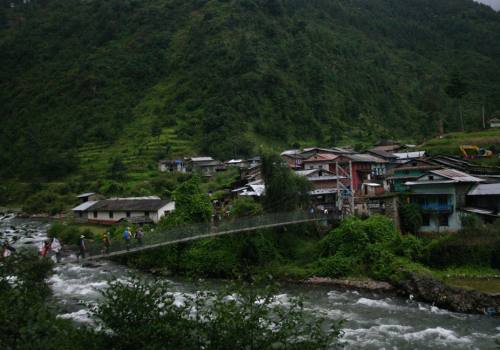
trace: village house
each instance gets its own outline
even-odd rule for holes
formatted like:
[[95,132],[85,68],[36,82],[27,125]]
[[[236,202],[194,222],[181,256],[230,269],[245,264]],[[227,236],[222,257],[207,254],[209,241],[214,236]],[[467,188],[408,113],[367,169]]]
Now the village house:
[[500,118],[493,118],[489,120],[490,126],[490,128],[500,128]]
[[412,191],[411,197],[411,202],[419,205],[423,212],[423,226],[419,229],[423,232],[456,231],[462,228],[460,216],[461,216],[461,209],[465,207],[467,194],[473,186],[485,180],[454,169],[445,168],[429,171],[415,180],[405,183]]
[[406,192],[410,190],[409,186],[405,184],[406,182],[416,180],[427,172],[431,170],[436,170],[442,167],[430,161],[421,159],[416,160],[409,160],[395,167],[390,171],[390,175],[386,179],[389,185],[391,192]]
[[[372,183],[375,182],[382,185],[387,171],[387,161],[383,159],[370,154],[363,154],[358,153],[354,154],[347,154],[341,155],[335,160],[345,171],[349,171],[349,166],[352,166],[352,183],[353,189],[356,193],[362,191],[362,184],[368,182]],[[336,172],[335,168],[331,168],[331,172]],[[346,185],[351,185],[346,183]]]
[[255,181],[247,184],[246,185],[239,188],[234,189],[231,191],[233,195],[237,195],[238,196],[258,198],[264,195],[265,191],[265,184],[261,181]]
[[484,222],[492,223],[496,220],[500,219],[500,183],[480,183],[473,187],[467,194],[465,212],[475,214],[480,216]]
[[157,223],[162,217],[175,210],[175,202],[160,199],[157,197],[134,197],[130,198],[117,198],[85,202],[72,209],[77,220],[101,224],[113,224],[122,221],[127,221],[135,223],[148,223],[150,222]]
[[336,207],[337,195],[337,182],[339,178],[344,180],[344,177],[339,176],[327,170],[320,169],[319,168],[306,170],[296,171],[297,175],[307,178],[311,182],[313,189],[309,193],[313,206],[320,206],[326,209],[332,209]]
[[[302,150],[296,149],[283,151],[280,155],[287,163],[289,168],[296,170],[300,170],[305,169],[305,165],[304,161],[309,159],[313,164],[315,161],[314,157],[318,155],[322,155],[317,159],[321,162],[320,158],[328,158],[327,163],[331,160],[329,157],[335,157],[342,154],[354,153],[350,150],[337,147],[332,148],[328,148],[310,147]],[[319,165],[317,164],[313,165],[309,164],[309,168],[316,167]],[[330,169],[322,167],[326,170]]]
[[158,168],[160,172],[177,172],[184,173],[186,172],[186,168],[183,160],[178,159],[176,160],[160,160],[158,163]]
[[317,153],[303,160],[302,162],[304,170],[319,169],[330,170],[332,169],[331,165],[333,165],[338,157],[339,156],[334,154],[328,153]]
[[97,194],[93,192],[87,192],[89,193],[84,193],[77,195],[78,200],[82,203],[92,201],[99,199],[100,195]]
[[187,160],[187,169],[194,173],[199,173],[205,177],[210,177],[214,175],[219,168],[221,164],[221,162],[210,157],[192,157]]
[[287,150],[279,154],[282,158],[287,164],[290,169],[297,170],[303,169],[303,161],[306,157],[302,155],[300,150]]
[[249,166],[249,162],[247,160],[243,159],[232,159],[226,162],[227,167],[228,166],[232,166],[237,167],[241,169],[243,168],[247,168]]

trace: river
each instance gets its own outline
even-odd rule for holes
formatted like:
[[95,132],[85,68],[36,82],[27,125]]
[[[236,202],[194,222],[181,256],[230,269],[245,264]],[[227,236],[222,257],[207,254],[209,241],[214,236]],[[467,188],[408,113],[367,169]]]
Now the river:
[[[343,340],[347,349],[496,349],[495,340],[500,338],[500,320],[480,315],[471,315],[455,313],[440,309],[424,303],[411,303],[401,298],[354,291],[337,290],[322,286],[283,285],[276,298],[285,305],[290,297],[300,296],[304,298],[306,308],[312,312],[321,312],[334,319],[345,319]],[[90,306],[98,301],[100,297],[99,290],[106,288],[111,280],[129,278],[131,271],[123,266],[108,262],[100,262],[98,267],[84,267],[78,264],[61,264],[56,266],[54,274],[49,280],[60,317],[71,319],[77,322],[92,322],[88,311]],[[36,245],[45,239],[49,224],[40,222],[17,219],[0,221],[0,239],[18,237],[15,247]],[[173,293],[181,298],[183,294],[195,292],[199,285],[181,278],[169,279]],[[222,286],[223,281],[213,280],[206,283],[204,288],[216,288]],[[137,270],[133,274],[141,274]]]

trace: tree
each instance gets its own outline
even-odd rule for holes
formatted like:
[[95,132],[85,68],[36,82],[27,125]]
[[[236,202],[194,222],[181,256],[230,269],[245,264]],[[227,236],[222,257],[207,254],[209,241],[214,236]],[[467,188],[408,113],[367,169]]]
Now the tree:
[[407,233],[417,233],[422,225],[423,223],[422,212],[419,206],[415,204],[402,204],[399,209],[400,211],[401,228],[402,232]]
[[120,180],[125,178],[127,170],[126,166],[121,158],[122,157],[116,157],[112,158],[109,168],[108,172],[111,179],[116,180]]
[[162,131],[162,129],[160,121],[159,122],[158,118],[155,118],[151,126],[151,134],[152,136],[157,138],[157,142],[159,143],[160,142],[160,138]]
[[269,212],[290,211],[298,208],[307,206],[309,202],[309,197],[308,193],[311,189],[311,184],[305,177],[300,177],[292,172],[280,156],[273,154],[262,154],[262,173],[266,187],[263,203],[265,210]]
[[461,77],[458,72],[454,72],[451,76],[448,84],[445,91],[449,97],[455,99],[457,102],[459,115],[461,126],[462,131],[464,131],[464,125],[462,108],[461,103],[462,98],[467,94],[468,86]]
[[173,193],[173,197],[176,203],[176,207],[174,212],[160,221],[160,227],[164,228],[169,227],[176,226],[188,223],[207,222],[210,220],[212,212],[212,207],[208,195],[202,192],[200,188],[200,180],[198,176],[193,176],[192,178],[182,183]]

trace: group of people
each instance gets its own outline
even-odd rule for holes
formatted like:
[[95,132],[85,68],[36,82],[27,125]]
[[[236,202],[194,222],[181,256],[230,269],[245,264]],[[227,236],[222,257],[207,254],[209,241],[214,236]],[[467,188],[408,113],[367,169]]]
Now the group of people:
[[62,253],[62,244],[57,238],[53,237],[48,239],[43,242],[39,249],[39,255],[43,257],[47,257],[50,252],[53,252],[55,254],[56,260],[58,263],[61,261]]
[[1,252],[0,259],[6,258],[16,251],[16,249],[10,245],[10,244],[6,238],[3,243],[1,248]]
[[[57,238],[53,237],[43,241],[39,248],[39,256],[44,257],[48,256],[51,252],[55,255],[57,262],[61,262],[62,254],[62,244]],[[139,246],[143,246],[144,231],[139,227],[133,234],[129,226],[123,231],[123,238],[125,242],[127,250],[130,250],[131,241],[133,237]],[[78,260],[81,258],[85,260],[87,249],[87,239],[83,233],[78,240],[78,250],[76,255]],[[17,250],[9,244],[8,240],[5,240],[2,245],[0,251],[0,259],[6,258]],[[107,232],[102,235],[103,248],[102,253],[109,254],[112,240],[110,232]]]
[[138,245],[142,246],[143,244],[144,233],[142,229],[142,228],[139,227],[133,235],[131,231],[129,226],[124,231],[122,236],[125,242],[127,251],[128,250],[130,250],[130,246],[132,238],[132,237],[136,239],[138,244]]

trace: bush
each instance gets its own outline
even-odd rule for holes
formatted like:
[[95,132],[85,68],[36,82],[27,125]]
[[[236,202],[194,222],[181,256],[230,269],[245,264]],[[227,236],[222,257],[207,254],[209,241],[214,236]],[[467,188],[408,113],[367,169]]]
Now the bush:
[[44,190],[37,193],[33,195],[28,198],[23,206],[23,211],[29,214],[46,213],[53,215],[62,212],[68,203],[72,201],[64,196],[48,190]]
[[[59,349],[89,350],[102,348],[99,344],[99,339],[94,333],[83,328],[77,328],[71,321],[57,318],[46,300],[50,294],[50,290],[45,281],[52,271],[52,261],[48,259],[40,259],[35,252],[23,252],[16,253],[4,261],[0,270],[0,324],[1,344],[3,349],[17,349],[21,350],[36,349],[54,350]],[[10,283],[13,279],[16,283]]]
[[183,295],[182,300],[177,300],[165,282],[147,282],[135,280],[130,283],[113,282],[108,289],[103,292],[104,299],[95,310],[95,316],[99,319],[102,332],[109,340],[109,345],[114,349],[192,349],[221,350],[244,349],[269,349],[279,348],[308,350],[334,348],[340,335],[340,324],[305,312],[301,300],[291,299],[285,308],[275,301],[274,290],[270,288],[256,290],[254,285],[243,286],[222,291],[217,293],[205,292],[197,292],[195,296]]
[[472,266],[490,266],[494,252],[495,246],[489,243],[471,242],[462,239],[456,236],[447,236],[442,238],[434,240],[426,247],[425,259],[425,263],[430,266],[439,268],[463,266],[467,265]]
[[390,219],[382,216],[373,216],[365,220],[357,218],[349,218],[341,222],[340,226],[327,235],[320,243],[322,250],[322,255],[327,257],[325,261],[323,258],[320,262],[319,272],[325,275],[329,273],[334,276],[350,274],[356,271],[367,273],[377,279],[390,279],[395,270],[395,260],[397,254],[417,254],[419,248],[412,246],[416,242],[405,241],[396,230]]
[[424,245],[420,239],[412,235],[404,235],[406,236],[401,236],[400,240],[396,243],[395,252],[399,255],[405,257],[411,260],[417,261],[422,259],[424,252]]
[[402,204],[399,209],[400,213],[401,230],[405,233],[417,233],[422,225],[423,221],[421,210],[419,206],[415,204]]
[[353,268],[359,263],[352,258],[347,257],[342,254],[336,254],[336,255],[324,258],[322,258],[318,261],[317,274],[324,277],[342,277],[347,276],[353,274]]
[[253,216],[257,215],[262,214],[263,210],[261,205],[251,198],[247,197],[239,197],[232,202],[232,207],[230,212],[231,216],[238,217],[242,217]]
[[94,239],[94,234],[91,230],[87,228],[82,230],[78,226],[59,222],[54,222],[49,229],[48,232],[49,237],[56,237],[61,241],[66,244],[78,244],[79,237],[83,234],[88,239]]

